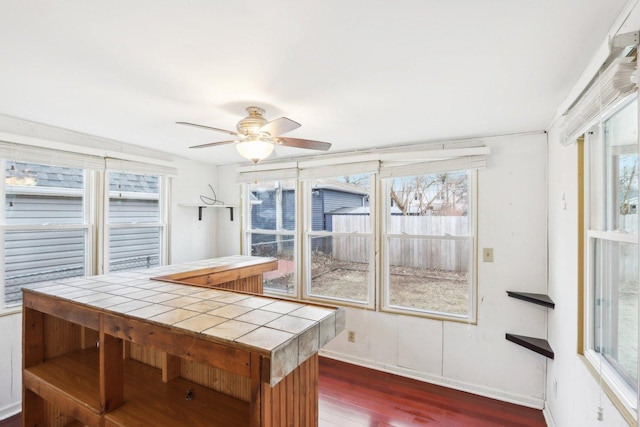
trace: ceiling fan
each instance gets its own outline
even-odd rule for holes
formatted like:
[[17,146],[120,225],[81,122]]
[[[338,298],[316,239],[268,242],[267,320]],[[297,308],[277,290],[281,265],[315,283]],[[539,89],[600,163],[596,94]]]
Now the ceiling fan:
[[263,115],[266,110],[255,106],[245,108],[249,115],[238,122],[236,127],[237,131],[233,131],[197,124],[185,122],[175,122],[178,124],[191,126],[226,133],[235,137],[234,139],[193,146],[189,148],[203,148],[234,143],[239,153],[244,157],[256,163],[270,155],[273,151],[275,145],[280,145],[292,147],[326,151],[332,147],[330,143],[305,139],[285,137],[280,136],[284,134],[298,128],[302,125],[284,116],[269,122]]

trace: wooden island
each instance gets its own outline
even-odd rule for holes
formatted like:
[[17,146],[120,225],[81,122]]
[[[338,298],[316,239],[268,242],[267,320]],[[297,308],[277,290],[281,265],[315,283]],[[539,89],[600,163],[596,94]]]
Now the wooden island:
[[262,273],[276,268],[275,259],[236,256],[136,271],[119,272],[107,275],[59,280],[23,292],[23,426],[201,426],[316,426],[318,421],[318,350],[345,328],[344,309],[261,296]]

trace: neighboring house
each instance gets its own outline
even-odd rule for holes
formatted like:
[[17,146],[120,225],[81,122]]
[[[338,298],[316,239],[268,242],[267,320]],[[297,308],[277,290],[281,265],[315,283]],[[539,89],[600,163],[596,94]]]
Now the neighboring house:
[[[85,247],[89,229],[84,217],[84,175],[82,170],[62,167],[8,161],[5,173],[6,201],[4,212],[6,228],[4,235],[5,267],[5,298],[7,305],[20,300],[20,286],[43,281],[86,275]],[[110,224],[129,224],[157,222],[159,213],[158,204],[158,180],[155,176],[116,173],[111,174],[109,210]],[[114,227],[109,232],[110,271],[144,268],[159,265],[160,234],[154,228]]]
[[[312,190],[312,231],[318,231],[323,230],[332,231],[332,216],[342,212],[364,207],[368,207],[368,194],[360,186],[331,179],[315,179]],[[274,190],[253,192],[251,198],[252,209],[251,214],[252,228],[262,230],[276,230],[280,229],[295,230],[295,202],[293,189],[279,187]],[[267,246],[274,243],[274,236],[262,234],[252,234],[252,246],[260,245],[259,255],[274,255],[276,249]],[[281,219],[282,223],[279,227],[275,222]],[[277,215],[278,210],[282,211],[281,216]],[[314,242],[314,250],[319,249]],[[324,252],[329,248],[323,248]]]

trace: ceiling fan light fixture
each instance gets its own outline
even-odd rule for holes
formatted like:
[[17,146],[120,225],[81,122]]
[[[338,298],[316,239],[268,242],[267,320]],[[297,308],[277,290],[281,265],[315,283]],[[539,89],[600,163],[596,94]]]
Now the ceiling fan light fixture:
[[252,161],[254,164],[268,157],[274,151],[274,145],[272,142],[259,138],[248,138],[236,144],[236,148],[240,155]]

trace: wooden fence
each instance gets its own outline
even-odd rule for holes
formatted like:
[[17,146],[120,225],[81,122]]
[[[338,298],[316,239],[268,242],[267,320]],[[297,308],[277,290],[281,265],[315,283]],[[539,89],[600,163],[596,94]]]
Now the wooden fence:
[[[389,240],[389,261],[391,266],[402,266],[451,271],[466,271],[469,264],[469,255],[471,239],[453,240],[446,237],[453,236],[469,236],[468,218],[463,216],[399,216],[391,216],[389,223],[389,234],[401,235],[406,233],[407,237],[394,237]],[[370,251],[370,243],[369,238],[345,236],[337,236],[332,238],[331,251],[332,257],[340,261],[361,263],[368,262]],[[368,225],[369,219],[368,215],[332,215],[332,231],[337,232],[350,233],[356,231],[364,231],[369,230]],[[411,235],[423,236],[425,235],[442,236],[445,238],[412,238]]]

